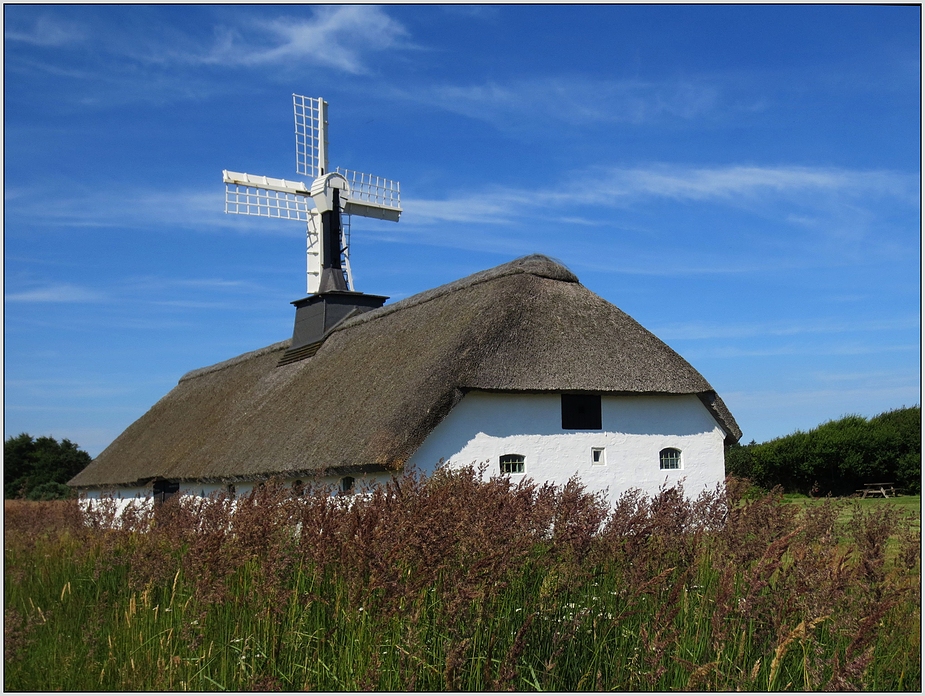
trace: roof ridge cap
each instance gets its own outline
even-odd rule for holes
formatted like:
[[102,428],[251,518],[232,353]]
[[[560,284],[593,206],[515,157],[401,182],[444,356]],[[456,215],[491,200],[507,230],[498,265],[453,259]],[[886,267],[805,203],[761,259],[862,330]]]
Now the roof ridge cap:
[[530,254],[492,268],[477,272],[456,280],[416,294],[389,305],[348,318],[333,328],[329,335],[341,330],[384,317],[394,312],[417,306],[455,292],[503,277],[519,274],[528,274],[563,282],[580,283],[578,277],[561,262],[542,254]]
[[178,384],[188,380],[196,378],[231,367],[242,362],[286,348],[290,345],[292,339],[287,339],[262,348],[242,354],[218,363],[193,370],[186,373],[179,379]]

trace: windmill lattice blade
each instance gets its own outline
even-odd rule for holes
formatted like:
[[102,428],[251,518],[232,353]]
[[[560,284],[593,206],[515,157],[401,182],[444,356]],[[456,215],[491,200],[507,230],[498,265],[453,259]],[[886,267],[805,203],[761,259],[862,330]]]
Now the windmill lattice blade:
[[400,182],[373,175],[337,168],[337,172],[343,175],[347,180],[350,187],[350,194],[347,206],[349,213],[357,215],[397,221],[402,211],[400,201]]
[[249,215],[300,221],[307,222],[313,205],[312,199],[306,195],[239,184],[226,183],[225,206],[225,213]]
[[247,187],[253,187],[283,192],[301,194],[306,196],[310,195],[310,190],[304,183],[269,177],[223,170],[223,181],[227,184],[238,184]]
[[328,171],[327,155],[327,103],[321,98],[311,98],[293,94],[296,146],[296,173],[315,179]]

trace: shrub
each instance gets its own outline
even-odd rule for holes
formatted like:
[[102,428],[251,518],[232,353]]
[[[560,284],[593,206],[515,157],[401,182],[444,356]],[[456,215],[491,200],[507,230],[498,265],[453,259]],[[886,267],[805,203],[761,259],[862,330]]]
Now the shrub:
[[56,500],[74,497],[74,491],[65,484],[52,481],[48,481],[37,485],[29,490],[26,496],[27,499],[35,501],[42,500]]
[[877,481],[893,481],[907,493],[916,494],[921,492],[921,410],[918,406],[887,412],[870,419],[854,415],[825,423],[808,432],[798,432],[760,444],[753,441],[746,446],[734,445],[726,450],[726,474],[748,478],[766,489],[779,485],[787,492],[817,495],[843,495],[852,493],[866,483]]

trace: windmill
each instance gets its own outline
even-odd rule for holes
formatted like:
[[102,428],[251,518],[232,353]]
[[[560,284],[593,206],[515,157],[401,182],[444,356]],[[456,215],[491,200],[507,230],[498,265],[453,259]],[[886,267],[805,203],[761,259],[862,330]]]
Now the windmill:
[[305,222],[307,226],[307,292],[312,295],[338,291],[355,292],[349,258],[350,221],[353,215],[394,221],[398,222],[401,212],[399,182],[342,168],[328,171],[328,138],[327,103],[322,99],[293,94],[296,148],[296,172],[312,179],[311,184],[223,170],[226,213],[252,215]]

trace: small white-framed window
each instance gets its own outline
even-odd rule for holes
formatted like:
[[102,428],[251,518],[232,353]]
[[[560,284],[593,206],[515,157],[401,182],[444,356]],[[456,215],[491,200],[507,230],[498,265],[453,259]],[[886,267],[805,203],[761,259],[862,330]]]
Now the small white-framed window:
[[525,456],[517,454],[505,454],[500,457],[500,473],[505,474],[521,474],[525,472]]
[[660,470],[674,470],[681,469],[681,451],[676,448],[666,448],[660,451],[659,456]]
[[346,476],[341,479],[340,484],[340,495],[351,495],[354,493],[355,483],[355,478],[351,476]]
[[606,465],[606,457],[605,448],[601,447],[591,447],[591,464],[594,466],[601,466]]

